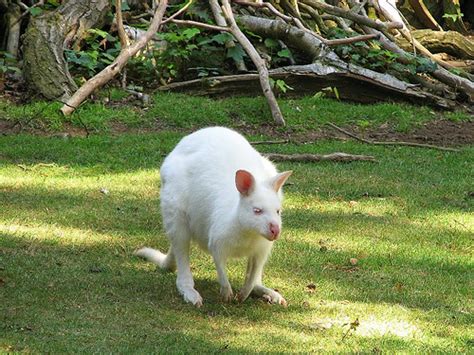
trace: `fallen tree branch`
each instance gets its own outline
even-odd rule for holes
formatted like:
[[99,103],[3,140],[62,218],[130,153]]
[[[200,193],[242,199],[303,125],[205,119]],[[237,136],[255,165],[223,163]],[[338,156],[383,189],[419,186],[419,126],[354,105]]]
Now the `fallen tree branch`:
[[332,161],[341,162],[364,161],[369,161],[376,162],[375,156],[359,155],[354,155],[341,152],[336,152],[329,154],[324,155],[314,154],[289,154],[270,153],[264,154],[267,158],[273,161],[280,161],[303,162],[309,162]]
[[288,23],[292,22],[300,29],[314,36],[323,42],[327,42],[324,38],[315,32],[305,27],[299,18],[294,17],[286,15],[277,10],[271,3],[265,2],[257,2],[247,1],[233,0],[236,4],[254,7],[259,8],[264,8],[268,9],[271,13],[280,18]]
[[[444,31],[420,30],[416,30],[412,32],[413,37],[429,50],[434,53],[444,52],[461,59],[467,59],[474,58],[474,42],[468,38],[455,31]],[[402,38],[398,38],[397,41],[400,47],[405,50],[409,50],[410,46],[409,41],[407,41]]]
[[314,0],[303,0],[303,4],[304,3],[312,7],[325,12],[331,14],[348,19],[362,25],[368,26],[383,32],[386,32],[392,29],[398,29],[403,28],[403,24],[396,22],[387,22],[375,21],[365,16],[360,15],[350,11],[318,1]]
[[[474,83],[469,80],[453,74],[441,66],[439,66],[434,72],[430,73],[434,78],[447,85],[466,94],[470,101],[474,101]],[[373,28],[366,26],[361,26],[366,33],[375,33],[380,35],[379,42],[382,44],[383,48],[399,55],[398,61],[406,64],[410,62],[409,54],[402,49],[395,43],[388,38],[384,34]],[[364,8],[360,8],[361,14],[366,15]]]
[[161,0],[155,12],[149,28],[143,36],[140,36],[138,40],[132,44],[122,49],[120,53],[112,63],[96,75],[90,79],[73,94],[61,108],[61,112],[65,115],[70,115],[93,91],[102,86],[118,74],[127,63],[130,58],[141,50],[156,33],[161,24],[162,19],[167,6],[167,0]]
[[357,36],[338,39],[330,40],[325,40],[327,41],[325,43],[329,46],[333,46],[345,44],[348,44],[356,42],[366,41],[374,39],[378,39],[380,36],[377,34],[370,34],[366,35],[359,35]]
[[[298,95],[304,94],[311,95],[328,87],[337,87],[341,99],[364,103],[372,103],[381,101],[421,103],[441,109],[447,109],[456,105],[453,101],[423,91],[416,86],[398,80],[385,74],[375,73],[365,69],[355,67],[337,68],[317,62],[309,65],[301,66],[296,65],[269,70],[270,75],[275,80],[280,79],[295,89],[294,92]],[[257,95],[261,90],[258,74],[248,74],[212,77],[172,83],[158,88],[162,91],[168,91],[185,92],[200,95],[210,95],[219,96],[236,94]],[[286,94],[289,96],[293,95],[293,91]]]
[[362,138],[352,133],[345,130],[330,122],[329,121],[328,125],[339,131],[344,134],[364,143],[368,144],[377,145],[384,145],[405,146],[409,146],[426,148],[446,151],[459,152],[459,149],[438,146],[411,142],[389,142],[373,141]]
[[286,144],[290,142],[289,138],[284,140],[266,141],[253,141],[249,143],[252,145],[264,145],[281,144]]

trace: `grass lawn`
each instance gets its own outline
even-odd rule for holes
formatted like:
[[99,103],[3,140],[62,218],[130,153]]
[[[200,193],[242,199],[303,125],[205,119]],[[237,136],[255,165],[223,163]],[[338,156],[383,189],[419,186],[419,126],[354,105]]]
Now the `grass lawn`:
[[[368,146],[356,142],[324,141],[303,145],[259,146],[259,150],[287,153],[302,152],[327,153],[336,151],[375,155],[380,162],[332,163],[281,163],[278,168],[294,170],[286,189],[283,235],[276,243],[265,273],[266,285],[279,289],[290,305],[286,308],[268,304],[254,298],[242,303],[223,304],[219,299],[219,287],[211,257],[195,247],[191,257],[196,286],[204,298],[204,306],[199,309],[184,303],[175,286],[175,275],[159,271],[152,265],[131,255],[136,248],[146,245],[165,251],[169,245],[162,231],[159,209],[159,167],[163,159],[193,123],[178,111],[184,96],[177,95],[175,104],[168,108],[169,126],[160,133],[111,135],[104,133],[83,137],[62,138],[25,135],[0,136],[0,352],[19,351],[39,353],[220,352],[394,352],[472,352],[474,345],[473,289],[474,185],[474,147],[465,147],[458,153],[403,147]],[[201,105],[210,111],[196,113],[206,117],[201,124],[233,124],[225,117],[219,117],[219,102],[214,109],[205,99]],[[231,284],[237,290],[243,281],[245,262],[235,260],[228,267]],[[400,113],[420,118],[418,109],[393,105],[402,128],[406,122]],[[106,119],[85,105],[84,112],[90,110],[89,124]],[[346,105],[344,109],[348,116],[360,111],[359,106]],[[310,125],[300,124],[299,130],[311,129]],[[290,124],[298,125],[296,117]]]

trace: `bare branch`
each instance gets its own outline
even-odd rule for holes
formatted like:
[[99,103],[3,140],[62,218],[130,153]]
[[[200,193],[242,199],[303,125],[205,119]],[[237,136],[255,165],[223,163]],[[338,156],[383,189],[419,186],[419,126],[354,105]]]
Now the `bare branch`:
[[363,35],[345,38],[332,40],[327,40],[326,43],[327,45],[332,46],[344,44],[354,43],[355,42],[366,41],[374,39],[378,39],[380,36],[377,34],[370,34],[366,35]]
[[228,27],[217,26],[195,21],[189,20],[184,20],[172,19],[171,22],[179,25],[192,26],[200,27],[205,29],[218,31],[231,32],[230,28]]
[[343,17],[360,24],[374,28],[380,31],[387,31],[391,29],[399,29],[403,27],[403,23],[393,22],[387,22],[375,21],[366,16],[363,16],[350,11],[345,10],[335,6],[332,6],[323,2],[318,1],[314,0],[303,0],[303,4],[304,3],[312,7],[325,12],[338,16]]
[[282,144],[286,144],[290,142],[289,138],[284,140],[266,141],[251,141],[250,144],[253,145],[265,145]]
[[232,11],[230,4],[228,0],[222,0],[222,10],[227,22],[230,26],[230,31],[242,46],[252,60],[258,70],[261,86],[270,108],[273,118],[278,125],[285,125],[285,121],[281,112],[278,104],[270,84],[268,70],[265,63],[258,53],[253,45],[243,33],[237,25],[234,17]]
[[170,21],[174,19],[181,14],[186,11],[193,2],[193,0],[189,0],[188,3],[175,13],[173,15],[166,19],[162,21],[162,24],[165,24]]
[[126,48],[129,44],[129,39],[126,33],[124,28],[123,21],[121,5],[122,0],[116,0],[115,4],[116,12],[116,24],[121,46],[121,48]]

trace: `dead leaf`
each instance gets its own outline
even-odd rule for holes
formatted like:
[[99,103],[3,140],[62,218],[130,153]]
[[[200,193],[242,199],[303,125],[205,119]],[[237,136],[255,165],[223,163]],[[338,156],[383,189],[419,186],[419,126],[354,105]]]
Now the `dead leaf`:
[[316,290],[316,285],[313,283],[311,283],[306,286],[307,292],[312,293],[314,293]]
[[396,282],[393,288],[397,291],[400,292],[403,290],[404,286],[401,282]]
[[355,201],[351,200],[350,202],[349,200],[349,205],[351,208],[355,207],[358,203],[359,202]]
[[327,244],[326,246],[326,241],[325,241],[322,239],[319,240],[320,250],[322,252],[326,252],[328,249]]
[[358,261],[358,259],[356,258],[350,258],[350,260],[349,260],[351,265],[355,265],[353,266],[357,265]]

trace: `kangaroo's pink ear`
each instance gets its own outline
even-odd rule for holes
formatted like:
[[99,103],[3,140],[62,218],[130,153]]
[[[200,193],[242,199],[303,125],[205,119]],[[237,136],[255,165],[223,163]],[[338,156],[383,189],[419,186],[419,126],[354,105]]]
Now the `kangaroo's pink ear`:
[[237,190],[244,196],[249,196],[253,191],[255,187],[255,180],[252,174],[249,172],[245,170],[238,170],[236,173],[235,178],[235,182]]
[[272,186],[275,191],[278,192],[292,173],[292,171],[286,171],[278,174],[270,180]]

